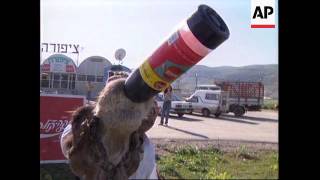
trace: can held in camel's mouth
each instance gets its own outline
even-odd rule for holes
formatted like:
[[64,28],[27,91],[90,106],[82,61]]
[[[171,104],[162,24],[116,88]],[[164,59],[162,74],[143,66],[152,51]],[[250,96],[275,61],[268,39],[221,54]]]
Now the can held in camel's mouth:
[[157,49],[142,63],[142,65],[131,74],[126,81],[125,86],[125,92],[129,99],[136,102],[142,102],[147,100],[156,94],[162,91],[193,66],[206,56],[213,50],[229,38],[229,31],[227,26],[220,16],[211,8],[206,5],[200,5],[195,13],[181,24],[182,25]]

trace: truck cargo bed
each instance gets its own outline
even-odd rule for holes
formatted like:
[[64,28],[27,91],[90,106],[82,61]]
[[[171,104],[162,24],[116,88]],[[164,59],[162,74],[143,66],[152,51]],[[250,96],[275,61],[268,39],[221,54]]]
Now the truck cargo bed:
[[216,85],[220,86],[221,90],[229,92],[229,104],[236,104],[245,106],[248,110],[259,110],[261,107],[263,103],[264,93],[264,85],[260,82],[251,82],[231,81],[218,81],[220,82],[216,82]]

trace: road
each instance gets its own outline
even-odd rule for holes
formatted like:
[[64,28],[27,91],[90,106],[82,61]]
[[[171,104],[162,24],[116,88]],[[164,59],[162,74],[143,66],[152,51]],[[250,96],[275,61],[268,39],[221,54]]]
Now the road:
[[171,115],[169,119],[169,126],[164,126],[158,125],[160,121],[159,115],[154,125],[146,134],[151,138],[158,138],[179,139],[208,140],[212,139],[231,140],[256,141],[261,142],[269,142],[278,143],[278,112],[274,111],[262,111],[260,112],[247,112],[243,117],[237,118],[231,114],[222,115],[218,118],[213,117],[203,117],[199,114],[200,115],[185,115],[181,118],[179,118],[174,114]]

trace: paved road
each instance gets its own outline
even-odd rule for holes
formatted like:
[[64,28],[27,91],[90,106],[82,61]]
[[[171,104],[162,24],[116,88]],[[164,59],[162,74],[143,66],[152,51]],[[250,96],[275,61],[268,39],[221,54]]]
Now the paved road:
[[247,112],[244,117],[238,118],[234,117],[231,113],[222,116],[218,118],[211,117],[207,118],[200,115],[186,115],[182,118],[179,118],[174,114],[170,117],[169,122],[169,126],[162,126],[158,125],[160,121],[159,115],[154,125],[146,134],[151,138],[166,138],[189,139],[215,139],[238,140],[252,141],[273,142],[278,142],[278,113],[274,111],[263,111],[261,112]]

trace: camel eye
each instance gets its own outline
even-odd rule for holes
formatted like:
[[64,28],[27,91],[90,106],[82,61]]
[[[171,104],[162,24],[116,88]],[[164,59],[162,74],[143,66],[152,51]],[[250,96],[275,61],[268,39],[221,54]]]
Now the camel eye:
[[67,147],[69,150],[72,146],[72,143],[70,142],[71,143],[67,143]]

